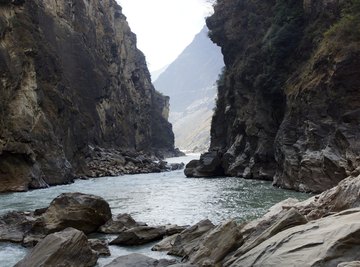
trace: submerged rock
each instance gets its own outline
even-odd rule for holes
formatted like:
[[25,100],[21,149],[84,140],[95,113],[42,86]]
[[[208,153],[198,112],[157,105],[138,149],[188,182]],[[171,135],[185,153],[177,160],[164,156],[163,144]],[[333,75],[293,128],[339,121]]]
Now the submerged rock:
[[35,267],[56,266],[79,267],[88,267],[95,266],[98,258],[97,253],[92,250],[84,233],[72,228],[68,228],[60,232],[54,233],[49,235],[36,245],[25,257],[14,266],[19,267]]

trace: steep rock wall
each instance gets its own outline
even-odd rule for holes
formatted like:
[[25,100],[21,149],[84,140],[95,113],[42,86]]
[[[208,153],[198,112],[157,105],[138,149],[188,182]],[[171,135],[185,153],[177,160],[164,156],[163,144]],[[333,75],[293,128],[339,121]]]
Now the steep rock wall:
[[[348,15],[340,16],[351,6],[350,10],[356,10],[356,1],[325,0],[321,1],[294,1],[272,0],[263,1],[231,0],[218,0],[215,6],[215,14],[206,20],[212,40],[222,47],[226,69],[219,83],[217,107],[212,123],[210,151],[202,156],[200,161],[192,163],[186,172],[190,176],[228,175],[249,178],[274,180],[275,185],[296,190],[319,192],[332,187],[353,172],[359,165],[359,118],[358,109],[360,105],[359,70],[358,65],[359,59],[358,11],[348,23],[354,26],[341,27]],[[346,31],[354,31],[353,38],[344,38]]]
[[49,185],[65,183],[71,181],[74,175],[86,172],[85,160],[97,146],[106,149],[111,148],[123,151],[138,151],[160,155],[172,151],[174,139],[171,126],[163,114],[168,107],[168,99],[155,91],[152,85],[144,56],[136,47],[136,36],[131,31],[119,5],[113,0],[73,0],[69,1],[47,0],[32,0],[12,1],[0,1],[0,93],[1,97],[0,114],[0,191],[23,190]]

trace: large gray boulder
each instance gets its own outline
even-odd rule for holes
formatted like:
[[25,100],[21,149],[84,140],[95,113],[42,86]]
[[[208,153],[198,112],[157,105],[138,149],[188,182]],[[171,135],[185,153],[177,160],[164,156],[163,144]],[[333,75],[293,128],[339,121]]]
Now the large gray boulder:
[[201,266],[214,266],[222,261],[226,255],[241,245],[243,241],[238,224],[233,220],[229,220],[219,225],[215,228],[206,233],[198,247],[194,248],[194,252],[189,255],[189,262]]
[[175,263],[175,260],[170,260],[162,259],[160,260],[154,259],[144,255],[136,253],[118,257],[110,263],[104,266],[107,267],[164,267],[172,265]]
[[306,224],[307,222],[306,218],[301,214],[294,208],[291,208],[290,210],[280,213],[277,219],[270,224],[268,228],[261,228],[262,232],[260,235],[259,231],[253,233],[249,236],[241,247],[237,249],[235,253],[227,258],[225,262],[224,266],[229,266],[233,262],[239,257],[244,254],[248,251],[257,246],[271,237],[282,231],[298,225]]
[[104,199],[98,196],[79,193],[63,193],[52,201],[46,212],[42,216],[42,223],[45,231],[49,233],[63,230],[68,227],[72,227],[87,233],[95,232],[99,227],[107,222],[112,217],[109,205]]
[[168,254],[173,255],[184,257],[185,256],[189,256],[192,250],[199,245],[201,240],[204,235],[216,226],[209,220],[203,220],[198,223],[180,233],[175,239],[171,249]]
[[282,266],[287,266],[300,267],[307,266],[312,267],[319,266],[336,267],[339,263],[352,261],[360,258],[360,209],[347,210],[318,220],[312,221],[304,225],[297,226],[281,232],[258,245],[239,258],[229,266],[235,267],[252,266],[265,266],[269,267]]
[[97,253],[92,250],[84,233],[73,228],[68,228],[60,232],[54,233],[49,235],[40,242],[19,262],[14,266],[19,267],[48,267],[53,266],[76,267],[86,267],[95,266],[98,258]]

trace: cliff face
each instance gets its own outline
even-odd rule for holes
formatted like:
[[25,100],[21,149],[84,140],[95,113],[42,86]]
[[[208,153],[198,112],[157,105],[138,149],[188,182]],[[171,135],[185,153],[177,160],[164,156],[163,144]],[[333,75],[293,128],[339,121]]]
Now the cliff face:
[[217,106],[212,124],[210,153],[203,155],[200,162],[194,163],[187,169],[188,176],[207,176],[215,174],[237,176],[248,178],[274,180],[275,185],[298,190],[319,192],[332,187],[349,175],[358,171],[360,150],[359,137],[360,78],[359,59],[360,40],[359,29],[359,1],[309,1],[285,1],[281,0],[247,1],[219,0],[215,6],[215,14],[207,20],[212,40],[222,47],[226,69],[220,82]]
[[173,151],[173,133],[166,117],[168,106],[168,98],[161,96],[152,86],[144,56],[136,47],[136,36],[131,31],[121,10],[114,0],[77,0],[65,1],[49,0],[15,1],[8,0],[0,2],[0,185],[0,191],[23,190],[72,181],[74,175],[86,173],[87,169],[86,161],[93,153],[95,148],[108,149],[113,148],[119,151],[137,151],[161,154]]

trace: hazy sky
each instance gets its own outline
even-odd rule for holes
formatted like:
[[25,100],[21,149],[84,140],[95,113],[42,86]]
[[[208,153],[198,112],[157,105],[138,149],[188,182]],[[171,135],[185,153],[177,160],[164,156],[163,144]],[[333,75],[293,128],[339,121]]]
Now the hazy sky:
[[133,32],[137,34],[138,47],[145,55],[150,71],[157,70],[172,62],[192,40],[195,35],[201,30],[205,23],[203,18],[210,14],[211,6],[207,0],[116,0],[123,7],[123,11]]

